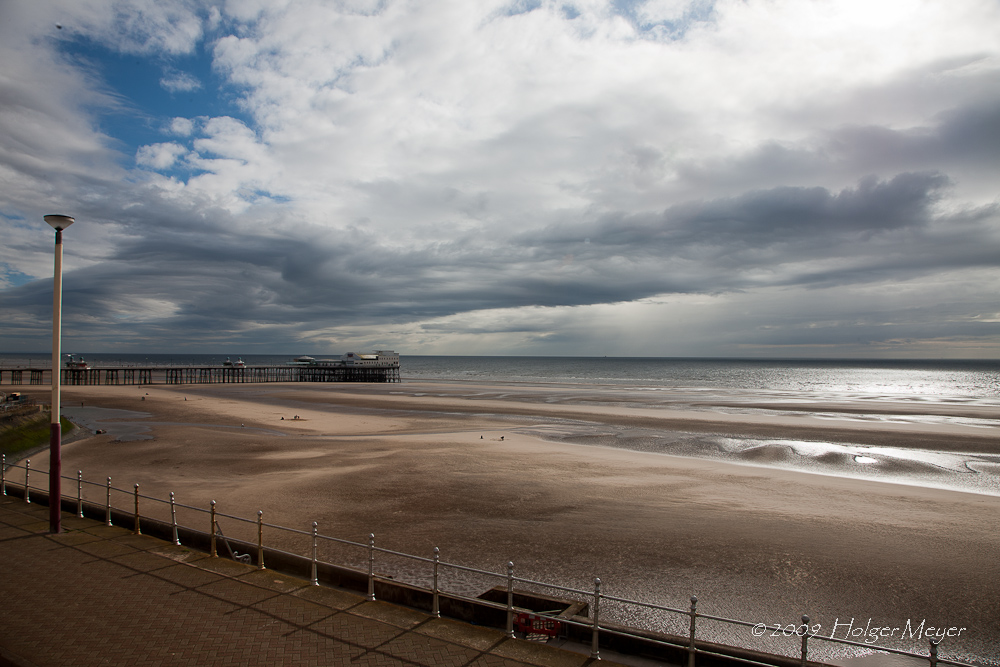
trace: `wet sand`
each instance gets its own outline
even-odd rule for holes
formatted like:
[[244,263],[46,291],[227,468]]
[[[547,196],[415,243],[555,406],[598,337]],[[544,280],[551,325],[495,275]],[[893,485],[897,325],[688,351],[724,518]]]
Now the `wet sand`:
[[[762,623],[794,623],[806,612],[824,635],[846,638],[848,621],[870,627],[925,626],[967,628],[941,644],[942,655],[1000,665],[1000,497],[581,444],[542,436],[611,425],[693,434],[855,442],[946,451],[999,452],[996,426],[871,420],[870,414],[919,412],[919,405],[815,405],[809,413],[772,402],[733,407],[673,401],[641,401],[632,396],[573,387],[428,382],[397,385],[212,385],[64,388],[64,404],[144,411],[148,439],[117,441],[114,432],[81,439],[64,447],[63,471],[82,469],[95,482],[111,476],[123,489],[139,482],[144,494],[163,497],[173,490],[181,503],[202,507],[214,498],[223,512],[250,518],[263,509],[268,522],[306,529],[315,520],[325,534],[363,542],[374,532],[380,546],[426,556],[438,545],[444,560],[499,571],[511,559],[520,576],[588,589],[599,576],[607,593],[687,608],[689,595],[698,594],[700,611]],[[995,421],[991,407],[950,406],[946,416]],[[751,638],[749,630],[734,630],[717,636],[738,644],[780,648]],[[620,614],[624,622],[649,623],[641,614]],[[858,654],[834,648],[826,656]],[[926,651],[927,640],[905,644]],[[658,628],[682,630],[684,621]],[[815,410],[844,418],[815,417]],[[795,642],[779,645],[792,652]]]

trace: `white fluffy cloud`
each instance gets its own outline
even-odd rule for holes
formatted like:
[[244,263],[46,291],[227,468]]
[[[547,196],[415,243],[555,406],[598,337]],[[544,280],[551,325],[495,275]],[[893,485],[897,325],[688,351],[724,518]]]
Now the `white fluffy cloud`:
[[170,142],[168,143],[160,143],[151,145],[141,146],[137,152],[136,161],[138,165],[148,167],[159,170],[166,170],[172,168],[178,159],[187,152],[186,148],[179,144]]
[[105,43],[124,53],[147,55],[173,55],[189,53],[203,37],[203,18],[208,11],[208,5],[191,0],[174,0],[167,2],[156,0],[55,0],[51,11],[59,16],[65,29]]
[[202,83],[195,77],[189,73],[173,70],[168,70],[160,80],[160,84],[163,88],[172,93],[183,92],[190,92],[202,88]]
[[186,118],[176,117],[170,120],[169,131],[177,136],[186,137],[191,135],[195,129],[195,124],[193,120]]

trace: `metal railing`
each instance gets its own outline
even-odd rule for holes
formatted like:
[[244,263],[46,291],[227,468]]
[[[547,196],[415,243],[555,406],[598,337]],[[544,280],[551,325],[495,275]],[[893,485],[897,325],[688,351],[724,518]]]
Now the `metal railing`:
[[[419,556],[377,546],[372,532],[364,543],[319,534],[317,522],[313,522],[309,531],[264,522],[261,509],[254,520],[219,512],[213,499],[208,509],[178,503],[172,491],[167,500],[141,494],[137,482],[131,490],[114,487],[109,476],[104,484],[86,481],[78,470],[76,479],[76,515],[84,517],[84,486],[98,487],[103,491],[105,524],[112,525],[112,513],[117,513],[120,524],[123,510],[112,503],[113,494],[130,496],[132,531],[141,535],[141,519],[160,521],[140,514],[140,501],[163,505],[170,518],[169,527],[172,543],[181,546],[180,530],[209,535],[209,556],[218,557],[218,544],[220,540],[232,559],[265,570],[264,530],[279,531],[298,540],[307,554],[267,547],[272,554],[308,559],[311,567],[310,584],[319,585],[318,570],[322,565],[336,565],[319,557],[321,543],[361,551],[348,566],[356,568],[367,580],[366,599],[375,601],[376,582],[394,582],[393,577],[376,571],[376,557],[400,558],[429,571],[422,577],[426,585],[406,583],[430,595],[430,614],[441,616],[441,596],[494,609],[506,614],[505,632],[510,638],[515,636],[515,619],[527,612],[534,617],[548,619],[565,628],[577,628],[576,637],[589,635],[591,657],[599,659],[602,633],[635,638],[687,653],[687,667],[695,667],[697,656],[713,656],[752,665],[771,667],[776,663],[763,661],[769,656],[739,646],[722,644],[698,635],[699,619],[750,630],[751,636],[798,640],[798,656],[791,656],[803,667],[809,662],[810,647],[819,641],[924,660],[931,666],[974,667],[966,663],[942,657],[939,653],[940,639],[929,638],[928,654],[920,653],[820,634],[819,625],[809,626],[810,618],[804,614],[799,621],[785,625],[767,625],[698,612],[698,598],[691,595],[689,608],[682,609],[610,595],[603,592],[601,578],[594,579],[593,589],[586,590],[515,576],[514,562],[506,562],[506,572],[500,573],[441,560],[439,547],[434,547],[432,557]],[[656,629],[645,632],[601,620],[602,602],[672,614],[687,627],[687,637],[675,635],[666,640]],[[569,615],[565,612],[538,612],[515,607],[515,586],[525,586],[533,590],[570,595],[590,606],[588,616]],[[440,585],[442,574],[448,571],[496,581],[498,588],[506,593],[506,604],[453,591],[444,592]],[[30,460],[8,466],[4,455],[0,467],[0,494],[6,496],[9,487],[20,491],[25,502],[31,503],[31,490],[46,494],[47,487],[32,485]],[[177,522],[178,509],[207,519],[208,532]],[[221,517],[251,535],[251,540],[226,538],[218,524]],[[231,547],[230,539],[241,545],[254,545],[256,554],[240,554]],[[735,655],[726,648],[752,652],[753,656]],[[789,657],[776,653],[772,657],[781,658],[786,665]],[[14,482],[9,474],[13,469],[19,480]],[[99,504],[87,501],[91,507],[100,509]],[[921,623],[917,636],[924,636]]]
[[0,402],[0,413],[6,417],[12,417],[27,414],[36,413],[40,410],[36,399],[31,397],[22,396],[14,400],[7,399]]

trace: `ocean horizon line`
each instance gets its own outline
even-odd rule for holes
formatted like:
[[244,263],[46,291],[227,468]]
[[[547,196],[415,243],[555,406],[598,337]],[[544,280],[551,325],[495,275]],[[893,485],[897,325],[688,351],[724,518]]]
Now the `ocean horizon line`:
[[[945,362],[968,363],[1000,363],[1000,358],[954,357],[925,357],[791,356],[741,356],[731,355],[709,356],[603,355],[568,354],[562,355],[527,354],[422,354],[397,352],[401,357],[414,358],[484,359],[590,359],[713,362],[724,361],[747,362],[852,362],[862,363],[883,362],[905,362],[926,363]],[[291,359],[302,356],[312,356],[318,358],[326,356],[339,356],[348,352],[363,353],[375,352],[374,348],[370,350],[351,349],[340,352],[319,353],[275,352],[194,352],[190,351],[144,352],[63,351],[61,356],[122,357],[247,357],[287,357]],[[26,352],[0,351],[0,357],[51,357],[51,351],[32,351]]]

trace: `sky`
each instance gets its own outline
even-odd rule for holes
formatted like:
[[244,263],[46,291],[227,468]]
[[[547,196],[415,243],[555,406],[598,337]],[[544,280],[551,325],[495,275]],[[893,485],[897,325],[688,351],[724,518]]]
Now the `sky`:
[[77,218],[64,233],[63,350],[69,352],[276,354],[328,354],[389,348],[405,354],[1000,359],[1000,4],[995,0],[422,0],[0,0],[0,352],[41,352],[51,347],[53,233],[42,217],[53,212]]

